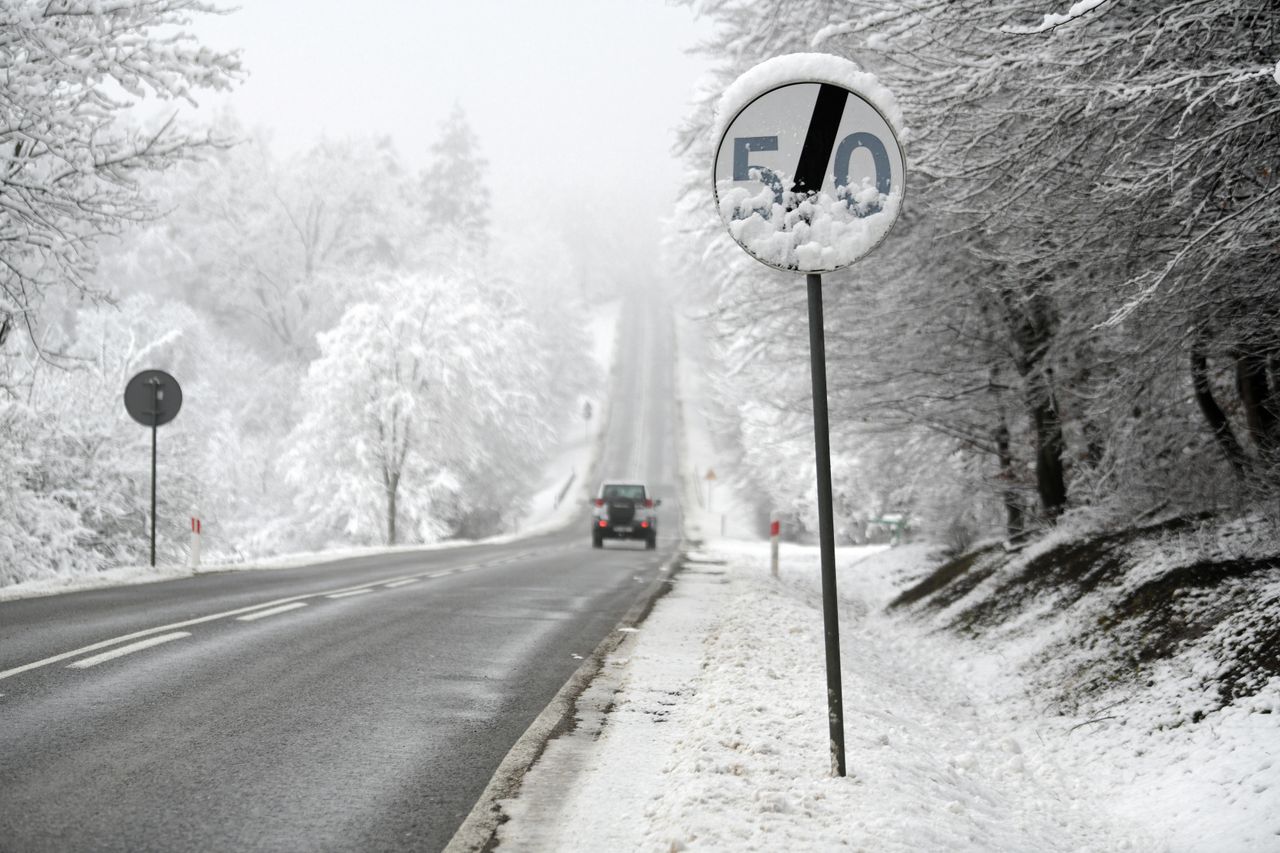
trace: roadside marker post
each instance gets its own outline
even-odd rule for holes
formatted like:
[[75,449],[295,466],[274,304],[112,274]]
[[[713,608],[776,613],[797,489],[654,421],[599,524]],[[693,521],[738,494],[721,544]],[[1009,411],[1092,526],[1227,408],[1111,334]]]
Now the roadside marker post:
[[[836,581],[822,275],[844,269],[877,248],[895,224],[905,195],[906,159],[897,135],[902,120],[894,97],[876,78],[845,59],[823,54],[794,54],[770,59],[741,75],[720,99],[715,125],[714,198],[719,213],[732,238],[754,259],[777,270],[806,275],[807,290],[830,748],[833,775],[846,776]],[[773,535],[773,571],[777,573],[777,538]]]
[[771,556],[771,574],[774,579],[779,578],[779,554],[780,522],[777,520],[772,520],[770,530]]
[[136,421],[151,428],[150,548],[150,566],[155,567],[155,554],[157,474],[157,428],[172,421],[181,408],[183,399],[180,385],[172,376],[162,370],[144,370],[132,377],[126,385],[124,396],[126,411]]
[[196,517],[191,517],[191,545],[189,553],[189,567],[193,569],[198,569],[200,565],[202,540],[202,523],[200,518]]

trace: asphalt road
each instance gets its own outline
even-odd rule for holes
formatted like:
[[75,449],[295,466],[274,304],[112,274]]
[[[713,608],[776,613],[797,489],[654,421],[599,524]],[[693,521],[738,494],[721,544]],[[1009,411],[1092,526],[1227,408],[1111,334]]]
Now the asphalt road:
[[563,531],[505,544],[346,560],[298,569],[209,574],[189,579],[0,603],[0,851],[439,850],[449,841],[507,751],[566,680],[658,575],[677,543],[679,526],[672,427],[671,328],[658,314],[638,309],[625,315],[600,474],[646,478],[664,499],[657,552],[644,551],[639,543],[609,543],[602,552],[590,548],[587,515]]

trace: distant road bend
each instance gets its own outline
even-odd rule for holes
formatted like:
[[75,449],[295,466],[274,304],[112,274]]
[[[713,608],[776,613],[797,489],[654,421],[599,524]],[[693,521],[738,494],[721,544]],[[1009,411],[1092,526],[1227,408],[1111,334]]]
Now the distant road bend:
[[449,841],[508,750],[567,679],[653,581],[677,544],[680,514],[676,499],[670,325],[665,315],[637,307],[622,335],[600,474],[644,478],[664,498],[658,551],[645,551],[639,541],[591,549],[586,515],[563,531],[509,543],[354,559],[288,570],[231,573],[0,603],[0,851],[439,850]]

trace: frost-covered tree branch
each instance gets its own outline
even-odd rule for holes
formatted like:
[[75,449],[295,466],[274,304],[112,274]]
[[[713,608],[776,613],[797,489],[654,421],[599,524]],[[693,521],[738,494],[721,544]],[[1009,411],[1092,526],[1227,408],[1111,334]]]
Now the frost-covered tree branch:
[[139,178],[146,172],[160,171],[220,141],[205,133],[181,131],[172,113],[153,130],[138,126],[129,111],[147,98],[193,102],[196,92],[227,89],[241,72],[236,54],[210,51],[181,29],[196,15],[219,12],[213,5],[195,0],[120,0],[116,2],[4,0],[0,5],[0,207],[0,316],[16,318],[33,336],[43,295],[63,286],[90,293],[89,277],[100,238],[117,233],[127,224],[153,217],[158,209],[144,193]]

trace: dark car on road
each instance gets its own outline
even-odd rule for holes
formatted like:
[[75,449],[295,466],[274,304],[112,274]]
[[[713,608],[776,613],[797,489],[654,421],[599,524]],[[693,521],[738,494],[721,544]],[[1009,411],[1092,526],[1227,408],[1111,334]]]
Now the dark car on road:
[[606,482],[601,485],[594,503],[591,524],[592,544],[594,548],[602,548],[605,539],[624,539],[643,540],[647,549],[656,549],[657,529],[656,507],[662,502],[651,498],[643,483]]

